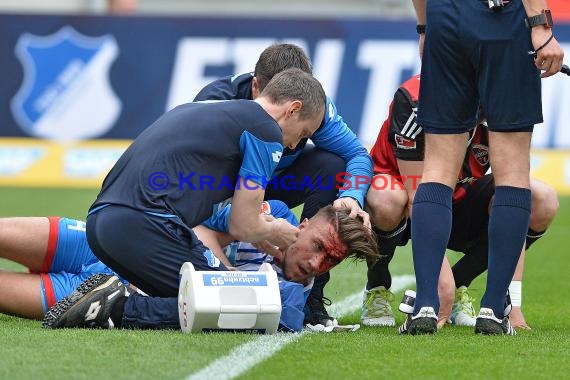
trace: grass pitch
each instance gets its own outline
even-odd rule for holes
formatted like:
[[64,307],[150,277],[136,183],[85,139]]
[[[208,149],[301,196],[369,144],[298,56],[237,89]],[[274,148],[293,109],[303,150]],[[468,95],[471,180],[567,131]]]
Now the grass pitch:
[[[99,379],[103,378],[120,379],[252,378],[257,379],[406,379],[418,377],[429,379],[518,379],[565,378],[570,371],[568,357],[570,350],[570,320],[566,315],[570,309],[567,281],[570,259],[566,250],[570,228],[570,198],[561,198],[560,212],[547,235],[534,245],[527,256],[523,289],[523,310],[532,330],[519,332],[516,337],[493,337],[475,336],[471,328],[447,327],[434,336],[398,336],[394,328],[363,328],[353,333],[310,334],[264,337],[236,334],[183,334],[177,331],[145,331],[43,330],[38,321],[29,321],[0,314],[0,379]],[[0,216],[25,216],[58,215],[84,219],[87,209],[97,194],[95,190],[1,188]],[[344,263],[332,271],[332,278],[324,293],[337,304],[351,295],[358,294],[341,322],[345,324],[359,323],[360,293],[365,285],[365,264]],[[410,247],[400,248],[391,266],[394,275],[413,274]],[[282,348],[243,372],[245,362],[277,347]],[[473,283],[471,289],[478,302],[484,289],[484,275]],[[0,259],[0,268],[15,270],[25,269]],[[396,307],[404,291],[398,291],[392,305]],[[211,372],[202,371],[218,358]],[[396,313],[398,323],[403,322],[403,315]],[[293,341],[284,345],[283,339]]]

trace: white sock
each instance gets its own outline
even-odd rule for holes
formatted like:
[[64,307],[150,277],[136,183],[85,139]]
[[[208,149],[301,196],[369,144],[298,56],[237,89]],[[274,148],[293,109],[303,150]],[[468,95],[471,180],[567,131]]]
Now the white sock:
[[513,307],[521,307],[522,303],[522,282],[520,281],[511,281],[510,285],[509,286],[509,290],[511,301]]

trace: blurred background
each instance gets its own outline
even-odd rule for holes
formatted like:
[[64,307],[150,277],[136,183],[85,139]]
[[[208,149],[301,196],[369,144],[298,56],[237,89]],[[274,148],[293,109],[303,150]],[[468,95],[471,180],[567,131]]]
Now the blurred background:
[[285,2],[270,0],[212,0],[208,1],[194,0],[56,0],[48,2],[41,0],[2,0],[0,4],[0,9],[10,11],[36,13],[89,13],[93,14],[118,13],[127,13],[143,15],[169,15],[248,16],[283,16],[304,17],[325,16],[336,17],[343,16],[402,17],[409,18],[414,16],[411,1],[403,0],[313,0],[309,1],[293,0]]
[[[271,43],[286,41],[301,45],[312,59],[315,74],[349,126],[367,146],[371,146],[387,113],[391,98],[400,83],[419,70],[415,21],[411,0],[290,0],[286,1],[226,0],[0,0],[0,187],[78,188],[97,189],[106,173],[134,137],[166,111],[179,104],[190,101],[203,86],[218,77],[252,70],[260,52]],[[570,118],[570,77],[560,74],[543,81],[544,123],[536,128],[533,140],[533,174],[556,187],[561,194],[570,194],[570,128],[565,127]],[[555,34],[570,58],[570,0],[548,0],[556,22]]]

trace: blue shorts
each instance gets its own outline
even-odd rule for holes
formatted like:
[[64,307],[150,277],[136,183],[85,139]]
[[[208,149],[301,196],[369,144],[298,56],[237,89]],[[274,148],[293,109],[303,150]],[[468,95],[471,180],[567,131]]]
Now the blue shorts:
[[39,274],[41,278],[41,287],[42,307],[45,312],[58,301],[73,291],[86,279],[92,275],[98,273],[114,274],[110,269],[97,259],[89,247],[87,242],[84,222],[66,218],[49,217],[49,231],[48,246],[43,265]]
[[418,121],[427,133],[437,133],[441,134],[462,133],[474,127],[478,108],[481,103],[491,131],[532,131],[533,125],[542,122],[540,71],[534,66],[534,57],[527,53],[533,49],[529,31],[524,22],[526,14],[521,0],[511,0],[500,13],[490,10],[486,2],[479,0],[427,0],[427,28],[422,63],[418,116]]

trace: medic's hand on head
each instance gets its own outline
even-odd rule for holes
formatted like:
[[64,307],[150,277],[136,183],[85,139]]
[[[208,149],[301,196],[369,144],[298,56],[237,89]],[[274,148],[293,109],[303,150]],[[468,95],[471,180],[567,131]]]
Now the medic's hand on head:
[[272,233],[270,239],[267,239],[267,241],[277,247],[282,251],[292,244],[296,241],[300,230],[289,223],[289,222],[282,218],[278,218],[271,222]]
[[358,202],[354,199],[350,197],[342,197],[334,201],[333,206],[338,209],[345,209],[350,210],[349,216],[352,218],[360,217],[365,227],[371,228],[370,217],[368,213],[362,210]]

